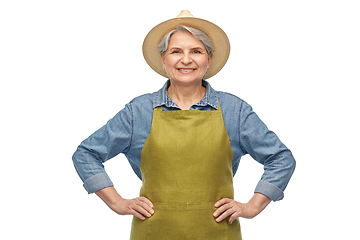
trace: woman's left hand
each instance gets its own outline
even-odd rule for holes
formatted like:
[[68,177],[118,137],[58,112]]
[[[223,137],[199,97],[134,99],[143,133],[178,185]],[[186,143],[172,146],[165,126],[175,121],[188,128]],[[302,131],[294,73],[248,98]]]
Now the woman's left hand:
[[248,218],[253,218],[259,214],[271,201],[268,197],[258,193],[255,193],[253,198],[249,202],[244,204],[228,198],[224,198],[215,203],[215,207],[218,208],[213,215],[216,219],[216,222],[220,222],[229,216],[228,224],[232,224],[233,221],[239,217]]

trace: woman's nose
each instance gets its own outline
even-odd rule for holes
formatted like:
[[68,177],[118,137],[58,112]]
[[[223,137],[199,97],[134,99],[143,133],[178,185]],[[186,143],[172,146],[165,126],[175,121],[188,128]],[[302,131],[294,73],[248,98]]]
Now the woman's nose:
[[190,64],[192,61],[191,54],[189,53],[184,53],[182,57],[182,62],[185,64]]

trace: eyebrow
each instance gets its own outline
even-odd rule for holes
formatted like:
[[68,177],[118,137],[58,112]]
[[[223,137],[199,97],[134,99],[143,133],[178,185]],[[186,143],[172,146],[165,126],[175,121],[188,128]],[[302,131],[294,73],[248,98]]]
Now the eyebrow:
[[193,47],[195,48],[191,48],[191,50],[207,50],[205,48],[201,47]]
[[[201,50],[206,51],[206,49],[200,46],[195,46],[197,47],[190,48],[190,50]],[[171,50],[181,50],[184,48],[180,47],[175,47],[177,46],[169,48],[169,52]]]

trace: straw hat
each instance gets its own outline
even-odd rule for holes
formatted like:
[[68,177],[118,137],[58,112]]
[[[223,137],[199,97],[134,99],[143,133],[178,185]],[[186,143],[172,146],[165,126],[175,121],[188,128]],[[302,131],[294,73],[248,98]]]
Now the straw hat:
[[223,67],[227,61],[230,51],[230,45],[228,37],[222,29],[216,25],[204,19],[196,18],[187,10],[183,10],[176,18],[168,20],[157,25],[148,33],[143,43],[143,54],[146,61],[153,70],[164,77],[168,77],[163,70],[162,61],[159,53],[158,52],[158,45],[163,37],[169,32],[177,27],[177,26],[182,25],[198,29],[204,32],[212,41],[214,48],[213,56],[210,68],[204,76],[204,79],[208,79],[218,73]]

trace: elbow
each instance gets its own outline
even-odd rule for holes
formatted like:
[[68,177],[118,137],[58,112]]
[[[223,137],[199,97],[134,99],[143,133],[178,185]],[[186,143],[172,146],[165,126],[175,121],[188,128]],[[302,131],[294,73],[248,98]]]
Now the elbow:
[[289,154],[286,156],[284,156],[285,163],[283,167],[283,176],[284,180],[282,188],[284,191],[291,178],[295,170],[296,166],[296,161],[294,157],[293,156],[289,150]]
[[294,158],[293,157],[293,163],[292,165],[293,169],[293,173],[296,167],[296,162]]
[[279,187],[283,190],[285,189],[296,168],[296,161],[291,152],[289,149],[285,149],[277,155],[277,160],[273,160],[270,164],[265,167],[265,170],[274,171],[274,177],[276,174],[277,178],[282,179],[281,184],[280,182]]
[[79,153],[78,148],[72,156],[72,161],[75,169],[78,175],[83,182],[85,181],[85,180],[82,174],[81,173],[81,165],[79,159]]
[[292,154],[290,152],[289,161],[289,169],[291,173],[291,176],[295,170],[296,166],[296,161]]
[[292,154],[290,150],[287,149],[283,154],[282,159],[282,163],[284,172],[288,179],[290,179],[294,172],[296,167],[296,161]]
[[72,157],[72,161],[75,167],[76,167],[76,166],[78,162],[78,156],[77,158],[78,154],[78,147],[77,150],[73,153]]
[[82,150],[81,152],[80,145],[73,154],[72,157],[72,161],[75,166],[75,167],[81,163],[81,155],[80,157]]

